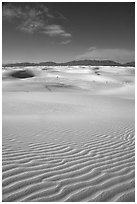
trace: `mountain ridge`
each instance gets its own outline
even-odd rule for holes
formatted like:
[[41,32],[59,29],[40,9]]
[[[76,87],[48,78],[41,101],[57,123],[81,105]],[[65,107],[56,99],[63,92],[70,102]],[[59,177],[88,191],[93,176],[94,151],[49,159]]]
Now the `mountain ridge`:
[[108,60],[74,60],[72,61],[60,63],[58,63],[50,61],[37,63],[26,62],[16,63],[12,63],[4,64],[1,66],[6,67],[11,67],[22,66],[20,67],[29,66],[76,66],[81,65],[86,66],[90,65],[91,66],[126,66],[124,67],[130,66],[135,67],[135,63],[134,61],[125,63],[119,63],[114,61]]

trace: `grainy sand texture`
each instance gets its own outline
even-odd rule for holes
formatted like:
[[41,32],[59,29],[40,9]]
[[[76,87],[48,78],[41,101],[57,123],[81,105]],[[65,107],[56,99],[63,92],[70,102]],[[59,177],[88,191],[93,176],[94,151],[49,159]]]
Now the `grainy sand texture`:
[[[36,202],[62,202],[67,201],[72,202],[82,202],[86,201],[95,202],[135,202],[135,161],[134,118],[134,74],[135,68],[131,67],[93,67],[87,66],[63,67],[26,67],[21,69],[29,69],[34,73],[34,77],[20,79],[12,76],[13,69],[3,70],[3,104],[2,108],[3,114],[3,133],[2,137],[3,153],[2,181],[3,199],[4,202]],[[15,67],[14,71],[20,69]]]

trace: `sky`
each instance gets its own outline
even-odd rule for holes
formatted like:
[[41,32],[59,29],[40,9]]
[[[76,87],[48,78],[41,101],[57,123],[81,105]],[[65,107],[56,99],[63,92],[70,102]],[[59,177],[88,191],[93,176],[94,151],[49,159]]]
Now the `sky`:
[[132,2],[103,2],[51,2],[33,3],[23,2],[17,3],[13,2],[11,3],[3,3],[2,10],[2,62],[5,63],[28,62],[44,62],[48,61],[61,62],[65,62],[73,60],[81,60],[85,59],[96,60],[112,60],[123,63],[134,61],[135,55],[135,4]]

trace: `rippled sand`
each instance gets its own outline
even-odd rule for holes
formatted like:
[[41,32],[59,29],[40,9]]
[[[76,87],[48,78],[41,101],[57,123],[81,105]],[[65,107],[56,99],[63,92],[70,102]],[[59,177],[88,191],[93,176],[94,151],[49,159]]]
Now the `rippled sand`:
[[75,72],[75,69],[64,71],[58,71],[59,80],[56,77],[56,73],[43,72],[38,76],[34,78],[21,80],[7,79],[3,81],[3,167],[2,178],[3,202],[16,202],[18,201],[31,202],[35,201],[40,202],[64,202],[62,201],[75,202],[87,201],[94,202],[111,202],[115,201],[124,202],[135,202],[135,161],[134,118],[134,76],[133,69],[127,68],[119,70],[119,68],[112,69],[100,68],[100,77],[93,72],[81,73]]

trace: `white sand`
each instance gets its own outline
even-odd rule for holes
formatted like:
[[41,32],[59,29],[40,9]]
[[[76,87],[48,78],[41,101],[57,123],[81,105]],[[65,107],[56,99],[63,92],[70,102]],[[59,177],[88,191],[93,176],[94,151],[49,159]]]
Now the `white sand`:
[[7,71],[4,72],[5,79],[3,81],[3,182],[3,201],[8,202],[22,201],[53,202],[74,201],[111,202],[115,201],[124,202],[135,202],[135,175],[134,128],[134,68],[100,67],[98,71],[99,75],[95,72],[94,67],[86,67],[85,71],[78,67],[73,67],[69,68],[63,67],[55,67],[50,70],[37,72],[37,76],[33,78],[23,79],[11,79],[5,76]]

